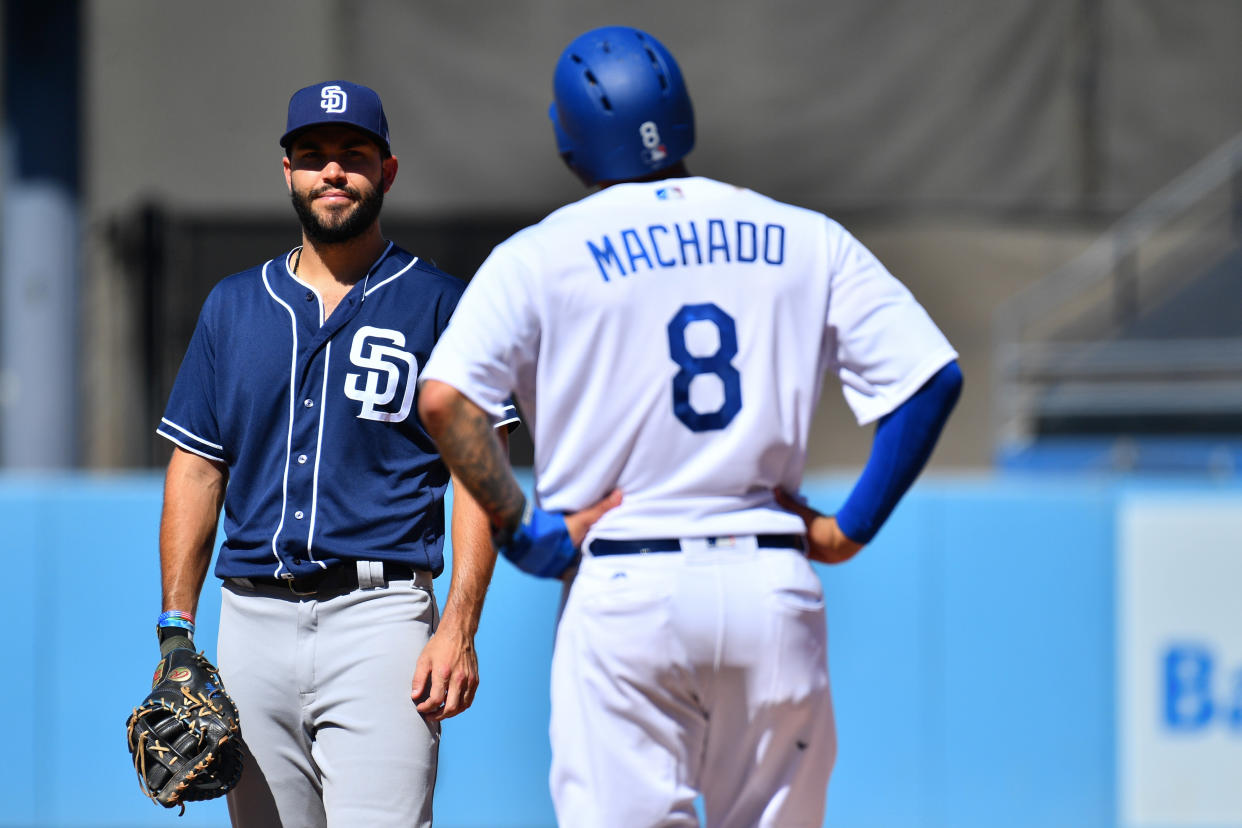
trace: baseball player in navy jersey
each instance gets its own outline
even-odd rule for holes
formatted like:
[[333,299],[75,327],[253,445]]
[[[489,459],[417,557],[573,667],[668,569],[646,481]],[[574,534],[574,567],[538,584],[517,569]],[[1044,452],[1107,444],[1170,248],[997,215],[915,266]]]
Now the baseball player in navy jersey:
[[443,570],[444,496],[451,477],[415,412],[416,379],[461,296],[465,284],[383,239],[378,219],[383,199],[398,171],[380,98],[367,87],[335,80],[306,87],[292,95],[284,137],[284,176],[303,229],[302,245],[219,283],[206,300],[157,433],[175,443],[167,472],[160,537],[164,613],[159,620],[162,647],[185,643],[210,560],[221,504],[225,536],[214,573],[224,581],[217,655],[222,676],[238,707],[249,754],[240,784],[228,796],[233,826],[430,826],[440,723],[470,706],[479,678],[473,639],[495,558],[486,516],[465,490],[457,487],[452,519],[454,574],[440,618],[431,580]]
[[[701,793],[709,826],[820,826],[837,745],[828,675],[825,609],[820,579],[807,561],[840,563],[871,539],[925,464],[961,388],[955,351],[908,290],[839,224],[820,214],[688,172],[683,160],[695,142],[691,102],[675,59],[653,36],[624,26],[587,32],[569,45],[556,66],[551,116],[562,158],[594,193],[501,243],[481,267],[420,378],[420,412],[446,461],[486,510],[502,553],[528,573],[558,578],[578,566],[558,627],[552,667],[552,795],[560,824],[580,828],[697,825],[694,801]],[[836,377],[860,424],[876,424],[872,454],[850,496],[831,517],[798,498],[810,425],[825,374]],[[527,503],[492,432],[512,391],[535,435],[535,504]]]

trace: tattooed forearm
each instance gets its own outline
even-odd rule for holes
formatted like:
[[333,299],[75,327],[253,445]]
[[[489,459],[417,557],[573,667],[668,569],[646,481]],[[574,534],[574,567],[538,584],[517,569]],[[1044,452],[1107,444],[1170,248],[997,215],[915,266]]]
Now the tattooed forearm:
[[439,425],[428,424],[445,462],[477,500],[487,514],[492,525],[502,532],[512,531],[521,520],[525,502],[525,498],[512,473],[504,451],[487,416],[479,407],[463,396],[455,395],[437,419]]

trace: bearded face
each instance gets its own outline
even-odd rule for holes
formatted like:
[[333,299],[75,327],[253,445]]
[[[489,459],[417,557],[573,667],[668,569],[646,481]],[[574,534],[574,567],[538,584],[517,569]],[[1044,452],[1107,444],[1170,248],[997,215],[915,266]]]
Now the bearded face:
[[[330,245],[347,242],[361,235],[378,219],[383,203],[383,189],[368,181],[364,186],[355,187],[348,184],[335,185],[319,184],[307,190],[299,190],[295,185],[291,191],[291,200],[308,239],[318,244]],[[323,197],[333,195],[330,200]]]

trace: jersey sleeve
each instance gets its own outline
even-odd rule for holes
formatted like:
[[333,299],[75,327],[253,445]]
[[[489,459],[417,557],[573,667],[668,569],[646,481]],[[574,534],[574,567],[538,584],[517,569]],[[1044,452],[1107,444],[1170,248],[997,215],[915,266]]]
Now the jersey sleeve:
[[955,350],[908,289],[890,273],[866,247],[837,224],[830,222],[830,228],[836,235],[836,245],[830,248],[831,281],[826,326],[829,366],[842,384],[844,396],[860,425],[871,423],[896,409],[940,369],[958,356]]
[[227,462],[216,415],[215,381],[215,360],[213,323],[217,294],[213,292],[205,302],[172,389],[164,415],[156,431],[161,436],[188,451],[218,462]]
[[465,283],[455,277],[451,277],[446,274],[444,279],[450,279],[457,289],[443,291],[439,296],[435,309],[435,332],[437,342],[448,326],[464,291]]
[[[436,321],[436,341],[442,338],[461,299],[461,292],[447,294],[437,306]],[[505,400],[499,419],[493,424],[496,429],[504,429],[505,433],[512,433],[522,423],[514,401],[510,398]]]
[[539,333],[533,286],[529,270],[510,246],[502,245],[493,251],[470,282],[444,334],[437,344],[419,380],[434,379],[449,384],[486,411],[497,426],[508,423],[515,415],[511,397],[517,386],[517,378],[536,358]]
[[521,419],[517,408],[511,399],[506,399],[500,418],[495,424],[495,428],[499,429],[503,428],[506,433],[511,433],[517,429],[521,424]]

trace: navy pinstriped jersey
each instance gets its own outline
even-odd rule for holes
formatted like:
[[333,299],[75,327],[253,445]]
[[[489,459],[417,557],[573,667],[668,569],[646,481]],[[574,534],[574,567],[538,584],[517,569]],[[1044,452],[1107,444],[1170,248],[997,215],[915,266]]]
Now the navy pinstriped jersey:
[[301,576],[346,559],[391,560],[438,573],[443,569],[444,495],[450,476],[416,415],[416,378],[464,291],[464,284],[390,243],[363,280],[354,286],[325,322],[319,295],[289,269],[289,254],[222,280],[206,299],[157,433],[189,451],[228,465],[229,481],[224,504],[225,539],[215,570],[218,577]]

